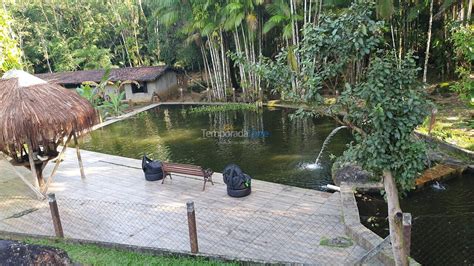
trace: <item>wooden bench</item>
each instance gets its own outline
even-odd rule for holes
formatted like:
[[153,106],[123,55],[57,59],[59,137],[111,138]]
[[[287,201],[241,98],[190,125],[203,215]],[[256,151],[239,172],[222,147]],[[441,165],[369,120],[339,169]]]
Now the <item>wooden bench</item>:
[[163,162],[162,165],[163,173],[164,175],[162,183],[163,184],[166,177],[167,176],[169,176],[172,180],[171,173],[188,175],[197,176],[203,177],[204,179],[203,192],[205,189],[206,184],[209,180],[213,186],[214,184],[212,178],[213,171],[210,169],[203,169],[202,167],[193,165],[186,164],[168,163]]

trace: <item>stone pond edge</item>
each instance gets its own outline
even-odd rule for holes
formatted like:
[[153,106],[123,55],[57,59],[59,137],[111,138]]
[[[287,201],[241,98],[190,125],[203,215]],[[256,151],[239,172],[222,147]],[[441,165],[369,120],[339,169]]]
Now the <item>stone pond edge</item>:
[[[368,251],[371,250],[383,242],[382,238],[366,227],[360,222],[360,218],[356,200],[354,194],[355,191],[358,185],[353,183],[341,182],[340,189],[340,200],[345,229],[346,234],[358,244]],[[390,246],[387,246],[380,251],[376,256],[384,265],[395,265],[395,261]],[[421,265],[411,258],[410,259],[410,265]]]

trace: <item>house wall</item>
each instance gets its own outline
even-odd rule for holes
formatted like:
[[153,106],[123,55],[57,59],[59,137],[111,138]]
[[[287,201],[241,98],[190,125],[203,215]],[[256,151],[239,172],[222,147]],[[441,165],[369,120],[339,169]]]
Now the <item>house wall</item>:
[[112,85],[106,85],[104,89],[104,91],[105,95],[109,95],[109,94],[117,92],[116,91],[116,87]]
[[132,89],[130,84],[126,84],[124,87],[126,94],[126,99],[135,102],[142,102],[151,101],[155,91],[160,97],[162,99],[168,98],[171,95],[176,92],[178,87],[177,78],[177,74],[171,71],[165,73],[156,80],[155,81],[147,82],[147,87],[148,93],[132,93]]

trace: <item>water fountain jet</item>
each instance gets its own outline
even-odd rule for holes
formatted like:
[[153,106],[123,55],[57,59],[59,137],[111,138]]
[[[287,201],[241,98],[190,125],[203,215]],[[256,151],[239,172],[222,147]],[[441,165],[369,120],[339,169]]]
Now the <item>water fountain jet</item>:
[[332,137],[340,130],[344,128],[347,128],[347,126],[341,126],[332,130],[328,136],[327,136],[315,161],[313,164],[304,164],[304,167],[307,169],[317,169],[322,167],[319,165],[319,161],[322,154],[324,150],[329,143]]

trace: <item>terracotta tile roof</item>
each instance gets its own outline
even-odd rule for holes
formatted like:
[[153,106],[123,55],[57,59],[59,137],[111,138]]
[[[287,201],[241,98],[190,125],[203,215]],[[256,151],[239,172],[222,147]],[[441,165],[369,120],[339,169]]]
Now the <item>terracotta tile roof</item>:
[[[131,80],[138,81],[154,81],[167,71],[174,71],[173,69],[165,66],[147,66],[145,67],[132,67],[111,69],[110,74],[110,80],[114,82],[119,81]],[[80,84],[83,82],[89,81],[100,82],[106,70],[101,70],[93,70],[77,71],[63,72],[51,73],[35,74],[35,76],[49,82],[60,84]]]

